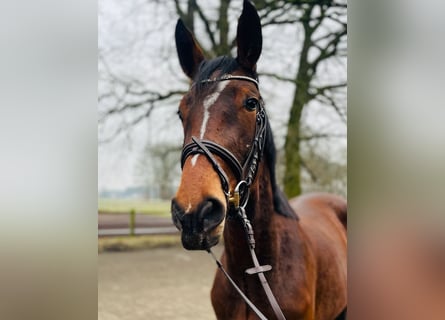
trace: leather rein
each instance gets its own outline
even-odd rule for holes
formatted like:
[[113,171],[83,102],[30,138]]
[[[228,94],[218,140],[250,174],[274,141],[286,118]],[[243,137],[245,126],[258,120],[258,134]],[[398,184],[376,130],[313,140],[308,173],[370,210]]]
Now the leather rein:
[[[188,157],[195,154],[202,154],[206,156],[219,176],[226,199],[229,217],[239,218],[242,223],[246,234],[250,252],[254,266],[244,271],[249,275],[257,274],[265,292],[269,302],[278,320],[285,320],[284,315],[263,273],[272,269],[270,265],[260,265],[255,252],[255,242],[253,229],[251,223],[246,215],[245,208],[249,199],[249,189],[255,179],[263,153],[266,137],[268,119],[265,111],[263,101],[260,99],[256,115],[256,123],[255,134],[250,151],[245,161],[242,165],[230,151],[218,144],[208,140],[202,140],[192,136],[192,142],[183,147],[181,159],[181,167],[182,169]],[[213,257],[218,267],[223,273],[248,305],[257,315],[261,320],[267,320],[263,313],[254,305],[236,284],[223,267],[221,263],[215,256],[209,247],[207,250]],[[231,80],[241,80],[253,82],[258,89],[258,80],[250,77],[226,74],[214,79],[206,79],[199,83],[210,83]],[[238,182],[232,194],[227,175],[214,156],[218,156],[230,167]]]

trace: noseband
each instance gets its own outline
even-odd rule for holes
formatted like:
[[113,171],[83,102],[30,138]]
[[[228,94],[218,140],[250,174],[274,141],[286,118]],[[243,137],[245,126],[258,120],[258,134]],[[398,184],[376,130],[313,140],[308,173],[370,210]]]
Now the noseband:
[[[234,154],[222,146],[212,141],[199,139],[193,136],[192,142],[184,146],[181,158],[181,167],[182,169],[188,157],[195,154],[204,154],[210,162],[217,173],[221,181],[222,188],[226,197],[227,205],[232,204],[235,209],[241,206],[245,207],[249,197],[249,188],[255,179],[260,161],[263,153],[265,143],[267,123],[267,118],[263,102],[260,98],[259,105],[256,116],[256,124],[255,135],[248,155],[242,166]],[[205,79],[199,83],[211,83],[230,80],[240,80],[253,82],[258,87],[258,81],[251,77],[226,74],[214,79]],[[213,155],[219,156],[230,168],[237,180],[236,188],[232,194],[230,191],[230,185],[227,175]]]

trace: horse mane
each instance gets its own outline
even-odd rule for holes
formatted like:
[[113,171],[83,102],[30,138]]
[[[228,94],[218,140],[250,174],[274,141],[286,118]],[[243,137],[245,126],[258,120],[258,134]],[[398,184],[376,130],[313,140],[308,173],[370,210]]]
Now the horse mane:
[[236,59],[228,56],[220,56],[210,60],[203,60],[199,66],[199,69],[193,80],[197,86],[198,89],[202,88],[203,84],[201,82],[204,80],[212,78],[213,73],[218,70],[220,71],[220,75],[229,74],[234,71],[241,68],[244,72],[248,73],[245,75],[252,77],[256,79],[258,77],[257,73],[246,69],[241,66]]
[[273,196],[273,203],[275,211],[279,214],[289,218],[295,219],[299,219],[297,215],[290,205],[284,193],[278,185],[276,179],[276,174],[275,170],[276,162],[276,149],[275,145],[272,131],[269,122],[267,122],[266,134],[266,138],[263,155],[266,161],[266,165],[268,166],[272,188]]
[[[264,155],[268,166],[272,188],[273,196],[273,202],[274,208],[277,213],[289,218],[298,219],[298,217],[290,205],[284,193],[277,184],[275,171],[276,159],[276,150],[272,130],[268,121],[266,131],[266,137]],[[221,75],[230,73],[238,69],[242,68],[236,59],[228,56],[221,56],[210,60],[203,60],[199,66],[199,70],[193,80],[196,85],[198,90],[202,89],[203,85],[202,81],[211,78],[214,72],[218,70]],[[256,72],[249,70],[243,68],[243,71],[247,73],[246,75],[256,79],[258,76]]]

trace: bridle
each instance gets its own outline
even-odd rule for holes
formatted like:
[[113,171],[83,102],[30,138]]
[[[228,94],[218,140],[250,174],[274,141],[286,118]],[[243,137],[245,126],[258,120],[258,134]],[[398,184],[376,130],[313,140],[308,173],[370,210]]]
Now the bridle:
[[[192,136],[192,142],[183,147],[181,159],[181,167],[182,169],[188,157],[195,154],[202,154],[206,156],[219,176],[224,194],[225,194],[228,207],[235,208],[246,205],[249,197],[249,188],[255,179],[258,168],[263,152],[266,138],[267,118],[263,102],[260,98],[258,109],[256,115],[256,125],[255,134],[248,156],[242,165],[234,155],[229,150],[218,144],[208,140],[202,140]],[[226,74],[214,79],[205,79],[199,83],[209,83],[230,80],[241,80],[253,82],[258,87],[258,81],[251,77]],[[237,180],[237,186],[232,194],[230,191],[228,176],[213,155],[219,156],[230,168]]]
[[[239,218],[242,222],[245,230],[254,267],[245,271],[248,275],[257,274],[277,319],[285,320],[283,313],[278,304],[263,273],[272,269],[270,265],[260,265],[255,252],[255,242],[253,229],[251,223],[246,215],[245,208],[249,199],[249,190],[256,177],[259,165],[263,154],[267,130],[267,117],[262,99],[260,99],[256,115],[256,124],[255,133],[248,156],[242,165],[232,153],[224,147],[212,141],[199,139],[192,136],[192,142],[183,147],[181,159],[181,167],[182,169],[188,157],[195,154],[201,154],[205,155],[220,178],[223,191],[225,195],[228,209],[228,216],[234,218]],[[254,311],[261,320],[268,320],[256,306],[252,303],[231,278],[209,247],[207,250],[215,260],[218,267],[253,311]],[[230,80],[238,80],[249,81],[255,84],[258,89],[259,85],[258,80],[250,77],[236,75],[226,74],[213,79],[206,79],[199,82],[200,84],[211,83]],[[214,155],[220,157],[230,168],[237,180],[236,188],[231,193],[228,176],[218,162]],[[193,83],[191,87],[197,84]]]

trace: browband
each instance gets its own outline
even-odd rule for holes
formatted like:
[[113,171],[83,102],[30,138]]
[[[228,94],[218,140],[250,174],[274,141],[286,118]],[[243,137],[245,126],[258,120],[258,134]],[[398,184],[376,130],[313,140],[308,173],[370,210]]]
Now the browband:
[[[235,75],[227,74],[225,74],[221,76],[216,78],[210,79],[206,79],[199,82],[200,83],[209,83],[222,81],[231,80],[242,80],[249,81],[253,83],[257,86],[257,89],[259,87],[259,83],[258,80],[247,76]],[[193,87],[196,83],[193,83],[192,86]]]

